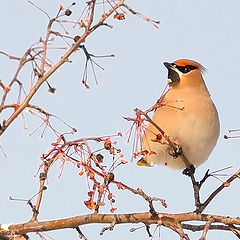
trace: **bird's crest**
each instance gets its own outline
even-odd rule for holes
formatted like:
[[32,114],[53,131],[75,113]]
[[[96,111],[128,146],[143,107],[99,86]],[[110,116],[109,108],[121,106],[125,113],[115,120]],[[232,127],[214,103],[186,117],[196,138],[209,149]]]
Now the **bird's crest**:
[[202,65],[197,62],[193,60],[185,59],[182,59],[174,61],[174,65],[175,64],[178,66],[186,66],[188,65],[196,67],[199,71],[203,72],[207,70],[202,66]]

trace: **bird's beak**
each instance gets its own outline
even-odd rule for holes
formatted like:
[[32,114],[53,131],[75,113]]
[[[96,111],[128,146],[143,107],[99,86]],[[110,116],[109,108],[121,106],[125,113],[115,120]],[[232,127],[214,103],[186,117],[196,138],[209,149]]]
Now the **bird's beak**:
[[178,72],[177,72],[175,67],[171,66],[173,65],[167,62],[162,63],[164,64],[164,65],[168,70],[168,78],[169,84],[177,83],[181,80],[180,79]]
[[171,64],[167,62],[165,62],[163,63],[166,68],[168,69],[172,69],[173,68]]

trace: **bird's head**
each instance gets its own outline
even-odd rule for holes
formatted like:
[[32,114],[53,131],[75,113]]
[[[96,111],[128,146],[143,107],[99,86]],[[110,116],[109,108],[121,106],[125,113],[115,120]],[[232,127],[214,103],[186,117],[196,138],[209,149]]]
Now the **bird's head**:
[[168,74],[169,86],[176,88],[180,87],[197,87],[202,84],[205,86],[202,76],[202,72],[206,69],[203,66],[196,62],[192,60],[184,59],[179,59],[181,60],[177,60],[172,63],[164,62],[165,67],[168,69]]

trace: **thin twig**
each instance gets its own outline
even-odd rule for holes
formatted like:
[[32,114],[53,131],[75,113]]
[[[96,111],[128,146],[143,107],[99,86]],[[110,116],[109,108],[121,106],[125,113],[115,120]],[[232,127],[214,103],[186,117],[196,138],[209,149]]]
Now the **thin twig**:
[[[29,48],[24,54],[22,58],[20,58],[19,63],[19,64],[15,73],[11,81],[8,86],[7,85],[2,96],[2,98],[0,108],[0,113],[1,113],[4,107],[4,105],[7,95],[9,92],[8,88],[9,89],[11,89],[12,86],[15,82],[16,81],[19,74],[22,68],[28,60],[27,57],[31,51],[31,48]],[[0,135],[2,134],[0,128]],[[6,123],[5,124],[6,126]]]
[[50,168],[52,164],[55,160],[59,153],[59,151],[56,151],[55,153],[48,161],[44,160],[43,165],[44,163],[44,167],[43,172],[40,173],[39,178],[40,181],[39,186],[39,191],[38,196],[31,220],[32,222],[37,221],[37,217],[39,213],[40,206],[42,202],[43,192],[46,189],[45,184],[48,174]]
[[89,30],[92,24],[94,15],[95,8],[96,0],[92,0],[87,4],[91,4],[91,10],[90,17],[88,23],[86,27],[86,31],[90,31]]
[[[117,8],[121,7],[125,0],[121,0],[116,4],[104,14],[97,23],[93,26],[87,31],[86,30],[83,34],[67,52],[64,56],[62,56],[60,60],[53,66],[51,68],[48,72],[44,73],[42,65],[42,74],[39,78],[35,85],[33,86],[28,94],[24,100],[14,112],[2,125],[0,129],[0,137],[10,125],[19,115],[25,108],[29,103],[29,102],[38,90],[43,83],[63,64],[68,61],[68,57],[76,51],[81,43],[85,42],[86,38],[99,27],[103,25],[104,21],[114,12],[115,12]],[[28,51],[27,51],[24,56],[24,57],[20,59],[24,61],[20,61],[20,64],[13,79],[13,81],[9,84],[9,88],[13,84],[16,78],[16,77],[22,68],[25,63],[26,57],[28,55]],[[2,99],[0,107],[0,112],[2,111],[6,97],[7,93],[5,92],[2,98]],[[49,23],[48,27],[51,26],[52,23]],[[46,51],[43,51],[44,55]],[[43,60],[46,57],[42,57]],[[43,61],[42,64],[43,65]]]
[[114,228],[116,224],[116,223],[115,219],[108,227],[105,227],[101,230],[100,235],[103,235],[105,231],[110,230],[111,232]]
[[212,222],[213,222],[213,219],[211,219],[208,221],[207,222],[205,226],[201,236],[199,240],[206,240],[206,236],[208,231],[210,227]]
[[84,234],[82,232],[79,227],[78,225],[76,228],[76,230],[79,234],[79,238],[84,240],[88,240]]
[[[240,227],[238,227],[234,226],[234,228],[230,229],[230,225],[228,223],[228,225],[218,224],[213,224],[209,226],[209,230],[214,230],[219,231],[217,230],[224,231],[234,231],[232,230],[240,232]],[[203,225],[197,225],[182,223],[182,228],[193,232],[203,231],[206,225],[207,224]],[[231,225],[232,226],[234,225]]]
[[11,55],[2,51],[0,51],[0,54],[7,56],[9,59],[12,59],[20,61],[21,59],[21,58]]
[[230,183],[237,178],[239,178],[240,174],[240,169],[238,169],[234,174],[223,183],[214,191],[210,194],[210,195],[205,201],[198,209],[199,212],[201,213],[209,204],[216,196],[218,194],[226,187],[230,186]]
[[230,230],[236,235],[239,240],[240,238],[240,229],[236,227],[232,224],[228,224]]
[[43,76],[45,71],[46,60],[47,52],[47,48],[49,39],[52,32],[51,30],[52,26],[56,19],[57,18],[50,19],[47,27],[47,31],[46,35],[45,40],[41,41],[43,42],[43,47],[41,61],[40,72],[40,76]]

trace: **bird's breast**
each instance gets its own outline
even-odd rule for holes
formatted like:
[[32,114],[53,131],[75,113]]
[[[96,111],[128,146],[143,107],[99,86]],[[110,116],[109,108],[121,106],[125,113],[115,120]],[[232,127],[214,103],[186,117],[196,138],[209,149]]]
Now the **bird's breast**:
[[[167,94],[163,100],[162,105],[155,112],[152,119],[170,138],[173,141],[178,143],[182,147],[184,155],[189,159],[189,162],[197,166],[206,160],[215,145],[219,135],[219,123],[217,111],[210,97],[207,95],[187,91],[184,93]],[[146,130],[146,136],[143,140],[143,146],[149,148],[156,153],[147,160],[157,163],[167,161],[171,162],[173,168],[184,168],[184,164],[178,159],[174,159],[167,153],[170,148],[167,144],[162,144],[158,142],[155,142],[156,137],[159,133],[157,129],[152,125],[150,123]]]

